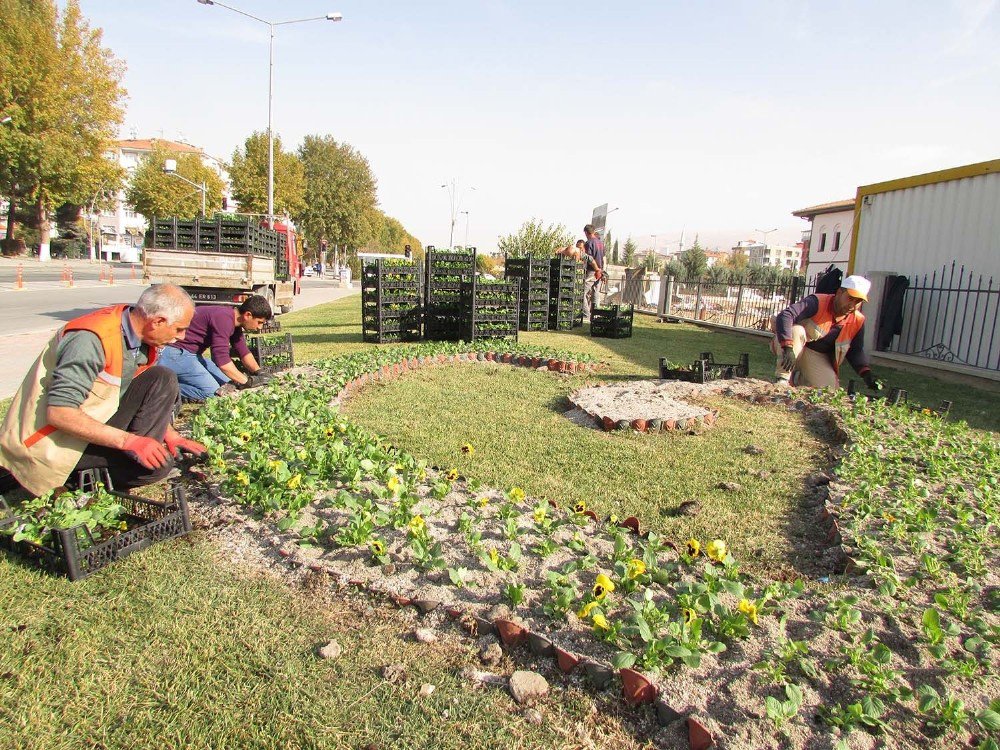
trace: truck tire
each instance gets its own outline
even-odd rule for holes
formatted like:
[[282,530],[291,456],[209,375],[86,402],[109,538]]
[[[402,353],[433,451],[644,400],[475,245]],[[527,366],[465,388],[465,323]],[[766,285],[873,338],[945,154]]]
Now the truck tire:
[[283,314],[289,313],[292,309],[292,304],[287,304],[289,305],[280,305],[280,313]]

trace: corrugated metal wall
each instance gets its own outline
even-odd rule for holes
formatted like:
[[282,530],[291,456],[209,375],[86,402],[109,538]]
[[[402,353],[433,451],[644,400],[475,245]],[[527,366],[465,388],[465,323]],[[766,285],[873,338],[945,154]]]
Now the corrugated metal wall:
[[855,256],[854,272],[893,271],[907,275],[930,273],[955,260],[969,271],[1000,280],[1000,172],[866,196],[861,207],[861,223]]
[[987,370],[1000,371],[1000,226],[1000,173],[994,173],[872,194],[862,198],[861,219],[854,264],[854,273],[891,272],[909,277],[910,285],[904,300],[902,330],[889,350]]

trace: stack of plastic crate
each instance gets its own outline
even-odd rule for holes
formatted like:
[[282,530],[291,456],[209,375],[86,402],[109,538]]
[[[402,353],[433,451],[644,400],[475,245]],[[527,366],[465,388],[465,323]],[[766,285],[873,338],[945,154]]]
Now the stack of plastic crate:
[[505,277],[519,281],[519,329],[529,331],[548,330],[550,265],[548,258],[537,258],[530,255],[523,258],[510,258],[505,261]]
[[476,251],[438,250],[428,248],[426,252],[426,277],[424,323],[424,338],[428,340],[457,341],[462,338],[466,324],[468,310],[463,307],[462,283],[475,275]]
[[519,304],[519,292],[520,284],[517,280],[509,281],[489,281],[473,276],[462,284],[462,304],[467,316],[465,328],[462,333],[462,339],[469,342],[492,339],[517,339],[518,334]]
[[421,336],[422,290],[422,270],[419,262],[381,258],[362,267],[362,311],[363,341],[371,343],[387,343],[403,341],[419,341]]
[[576,295],[577,288],[576,283],[577,262],[570,258],[558,257],[550,260],[549,313],[549,330],[571,330],[574,326],[574,321],[582,304],[582,296],[578,299]]
[[579,303],[577,306],[577,312],[574,316],[574,327],[579,327],[583,325],[583,297],[584,295],[587,263],[582,261],[577,263],[575,279],[575,289],[574,293]]

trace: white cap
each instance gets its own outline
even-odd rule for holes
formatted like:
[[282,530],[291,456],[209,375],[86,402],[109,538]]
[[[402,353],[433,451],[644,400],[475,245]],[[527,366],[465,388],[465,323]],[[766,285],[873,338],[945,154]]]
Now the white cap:
[[841,284],[841,288],[847,290],[849,295],[864,301],[868,301],[868,295],[871,285],[871,281],[859,275],[851,275],[844,278]]

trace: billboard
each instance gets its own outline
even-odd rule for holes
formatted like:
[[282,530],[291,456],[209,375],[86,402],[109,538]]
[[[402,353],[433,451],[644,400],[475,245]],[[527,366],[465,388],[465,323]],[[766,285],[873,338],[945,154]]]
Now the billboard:
[[606,203],[594,208],[591,221],[590,223],[594,226],[595,230],[603,236],[606,224],[608,209],[608,204]]

